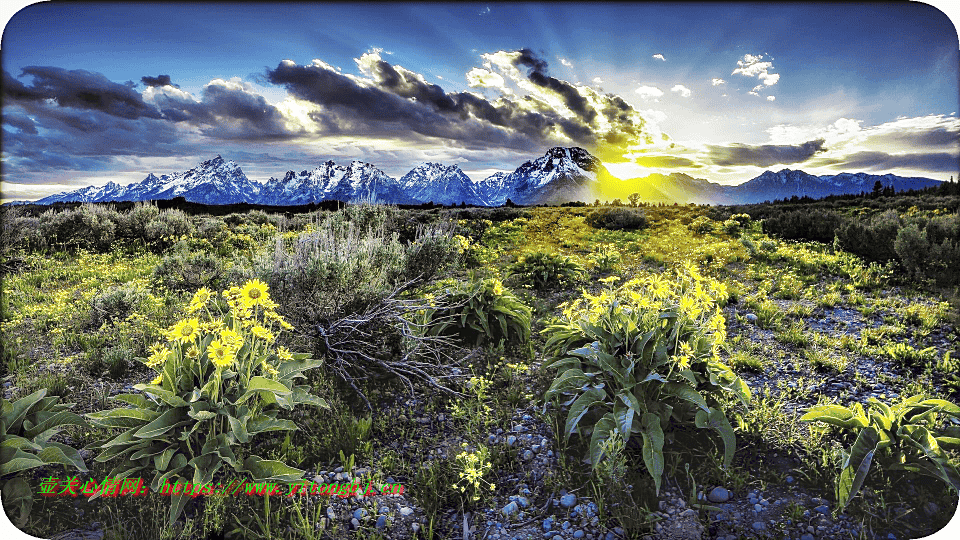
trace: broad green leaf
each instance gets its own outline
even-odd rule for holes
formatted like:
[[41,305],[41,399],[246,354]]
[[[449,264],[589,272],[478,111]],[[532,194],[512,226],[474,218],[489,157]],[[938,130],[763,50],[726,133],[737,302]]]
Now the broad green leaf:
[[733,429],[722,410],[715,408],[710,408],[708,413],[702,410],[698,410],[695,417],[695,425],[699,428],[707,428],[712,429],[720,435],[724,446],[723,468],[726,469],[731,466],[736,446],[736,441]]
[[255,455],[251,455],[246,458],[243,463],[243,470],[250,473],[255,481],[267,481],[294,482],[302,478],[304,471],[288,466],[281,462],[273,460],[264,460]]
[[631,407],[626,407],[617,402],[614,408],[614,413],[613,413],[617,428],[620,432],[625,443],[628,442],[630,437],[633,426],[634,417],[638,414],[636,410]]
[[858,492],[862,486],[871,465],[873,457],[878,447],[880,440],[877,430],[871,426],[861,429],[856,440],[849,454],[844,461],[838,484],[838,503],[843,509]]
[[37,454],[40,459],[47,463],[57,463],[73,467],[83,472],[89,472],[77,450],[65,444],[54,442],[48,442],[46,447]]
[[579,421],[589,410],[591,406],[597,403],[602,403],[606,396],[604,392],[592,387],[574,401],[569,411],[565,427],[565,436],[568,440],[576,428]]
[[[255,376],[251,378],[243,395],[238,398],[234,404],[241,404],[254,395],[258,393],[264,394],[265,400],[278,395],[283,396],[291,393],[291,389],[279,382],[259,376]],[[272,393],[274,396],[270,396]]]
[[[149,423],[137,430],[133,435],[139,438],[154,438],[162,435],[175,427],[180,420],[184,417],[185,411],[182,407],[168,410]],[[183,403],[186,407],[186,402]]]
[[707,413],[710,409],[702,395],[696,390],[685,383],[667,382],[661,388],[663,393],[674,396],[694,404]]
[[130,428],[144,425],[160,416],[159,412],[147,409],[133,408],[119,408],[89,413],[86,415],[95,426],[109,428]]
[[643,439],[643,444],[642,455],[645,466],[655,483],[656,493],[658,495],[664,469],[664,458],[663,453],[664,437],[660,422],[660,418],[656,414],[650,413],[644,413],[641,418],[641,432]]
[[838,405],[821,405],[810,409],[799,419],[802,421],[817,421],[826,423],[849,429],[859,425],[854,417],[854,413],[848,408]]
[[603,443],[609,439],[611,433],[617,428],[616,423],[611,414],[607,413],[594,426],[589,448],[589,452],[591,463],[595,468],[603,457]]

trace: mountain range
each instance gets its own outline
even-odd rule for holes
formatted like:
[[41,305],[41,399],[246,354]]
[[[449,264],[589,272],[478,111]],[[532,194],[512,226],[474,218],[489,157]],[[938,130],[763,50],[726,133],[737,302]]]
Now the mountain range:
[[638,193],[641,201],[655,203],[742,204],[805,196],[819,198],[829,195],[870,192],[877,181],[898,191],[940,185],[940,181],[924,178],[857,173],[817,176],[798,170],[766,171],[757,177],[736,186],[721,185],[681,173],[657,174],[625,180],[612,176],[599,160],[580,147],[555,147],[536,160],[526,162],[510,173],[498,172],[480,181],[472,180],[456,165],[425,163],[418,165],[398,180],[370,164],[354,160],[346,167],[327,160],[311,171],[288,171],[282,179],[272,178],[263,184],[249,180],[236,163],[218,156],[184,172],[158,176],[150,173],[143,181],[122,186],[111,181],[102,187],[91,186],[43,198],[32,203],[138,201],[184,198],[188,201],[205,204],[247,203],[279,206],[315,203],[326,200],[353,202],[368,200],[396,204],[416,204],[428,202],[451,205],[463,203],[480,206],[500,206],[508,200],[518,204],[556,204],[574,201],[625,199],[632,193]]

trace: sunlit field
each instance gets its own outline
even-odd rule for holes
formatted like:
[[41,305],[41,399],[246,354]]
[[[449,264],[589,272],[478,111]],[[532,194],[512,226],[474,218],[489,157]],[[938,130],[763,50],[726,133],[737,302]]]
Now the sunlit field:
[[[919,199],[890,197],[878,208],[858,200],[828,210],[796,207],[614,206],[447,208],[350,205],[341,210],[298,213],[190,214],[147,204],[4,208],[2,323],[4,505],[11,520],[31,535],[58,538],[90,530],[104,538],[559,538],[919,538],[940,530],[956,512],[960,439],[960,348],[957,335],[960,223],[954,196],[931,205]],[[839,224],[823,243],[801,225],[824,217],[833,211]],[[198,487],[186,495],[173,493],[178,482]]]

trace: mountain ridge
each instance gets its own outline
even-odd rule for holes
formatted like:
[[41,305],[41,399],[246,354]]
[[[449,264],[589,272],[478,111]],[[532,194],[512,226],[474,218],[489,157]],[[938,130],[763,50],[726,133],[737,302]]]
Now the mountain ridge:
[[225,160],[219,155],[186,171],[158,176],[151,172],[143,181],[122,186],[112,181],[102,186],[89,186],[31,201],[16,201],[7,204],[52,204],[56,202],[109,202],[158,200],[184,197],[187,201],[205,204],[230,204],[242,202],[278,206],[318,203],[327,200],[339,200],[348,202],[373,201],[395,204],[417,204],[430,202],[447,205],[464,203],[479,206],[498,206],[510,201],[519,204],[557,204],[575,201],[589,202],[602,196],[605,200],[624,199],[636,192],[645,203],[744,204],[807,196],[812,198],[872,191],[875,182],[898,191],[939,185],[941,181],[918,177],[902,177],[891,174],[874,175],[863,172],[816,176],[800,170],[782,169],[776,172],[769,170],[739,185],[727,186],[677,172],[621,180],[613,176],[596,157],[580,147],[554,147],[538,158],[523,163],[512,172],[497,172],[481,180],[473,180],[456,165],[423,162],[397,180],[371,164],[356,160],[345,166],[328,160],[309,171],[289,171],[280,179],[272,177],[263,183],[249,180],[235,162]]

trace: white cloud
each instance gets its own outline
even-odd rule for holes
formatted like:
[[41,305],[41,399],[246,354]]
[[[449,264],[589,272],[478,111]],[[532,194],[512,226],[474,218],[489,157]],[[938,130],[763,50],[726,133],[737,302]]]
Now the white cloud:
[[665,61],[665,57],[661,54],[658,53],[658,54],[653,55],[652,58],[657,59],[664,61]]
[[717,86],[723,84],[725,84],[725,81],[723,79],[717,78],[713,78],[711,81],[713,86]]
[[677,83],[670,91],[680,94],[681,97],[691,97],[691,90],[684,86]]
[[639,112],[646,118],[653,120],[658,123],[662,123],[667,119],[667,115],[662,111],[650,109],[646,110],[640,110]]
[[480,10],[479,15],[481,15],[481,16],[489,14],[491,12],[491,8],[488,6],[487,6]]
[[603,82],[601,78],[599,77],[595,77],[592,81],[596,84],[602,84]]
[[768,96],[766,99],[769,101],[774,101],[776,99],[775,96]]
[[572,67],[573,66],[571,62],[568,59],[560,57],[559,60],[561,63],[563,65],[567,67]]
[[640,86],[634,91],[638,94],[644,99],[653,99],[658,98],[663,96],[664,92],[656,87],[650,86]]
[[480,68],[472,68],[466,75],[467,82],[470,87],[479,88],[495,88],[510,94],[510,90],[505,85],[505,80],[500,74]]
[[[769,73],[769,69],[775,69],[771,61],[763,61],[763,55],[756,55],[746,54],[742,59],[737,61],[738,67],[730,74],[740,74],[749,77],[757,77],[765,86],[774,86],[779,80],[781,74]],[[751,93],[757,92],[762,85],[754,89]]]

